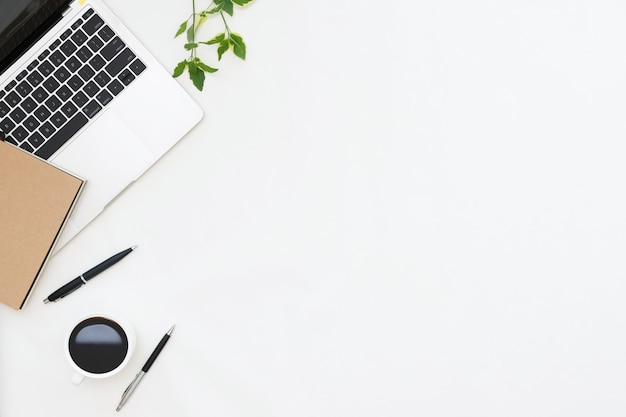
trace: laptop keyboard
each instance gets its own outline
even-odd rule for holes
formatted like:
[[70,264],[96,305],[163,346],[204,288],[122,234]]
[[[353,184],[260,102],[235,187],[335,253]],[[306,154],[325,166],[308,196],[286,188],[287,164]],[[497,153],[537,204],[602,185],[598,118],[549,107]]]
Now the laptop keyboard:
[[8,141],[44,159],[49,158],[143,72],[146,67],[93,9],[89,9],[42,53],[25,67],[21,72],[0,91],[0,131],[4,132]]

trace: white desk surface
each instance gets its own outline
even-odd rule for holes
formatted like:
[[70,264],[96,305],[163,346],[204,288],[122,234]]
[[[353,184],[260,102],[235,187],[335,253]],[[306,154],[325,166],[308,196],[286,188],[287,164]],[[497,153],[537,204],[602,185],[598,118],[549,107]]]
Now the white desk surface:
[[[326,3],[288,0],[259,0],[230,19],[232,29],[242,33],[249,49],[246,62],[227,56],[200,94],[185,80],[179,80],[203,107],[207,116],[190,134],[51,260],[28,305],[20,313],[0,306],[0,414],[4,417],[56,415],[73,416],[112,416],[120,394],[172,323],[177,324],[173,337],[121,415],[148,416],[292,417],[349,416],[509,417],[624,415],[626,383],[626,201],[624,190],[626,175],[626,55],[624,51],[626,5],[613,1],[585,2],[402,1],[386,3],[364,0]],[[70,324],[85,313],[115,311],[134,323],[139,343],[130,365],[116,377],[72,386],[61,343]],[[172,34],[189,13],[189,1],[110,0],[106,1],[169,70],[186,54]],[[138,243],[137,252],[61,302],[45,306],[41,301],[49,292],[110,254]]]

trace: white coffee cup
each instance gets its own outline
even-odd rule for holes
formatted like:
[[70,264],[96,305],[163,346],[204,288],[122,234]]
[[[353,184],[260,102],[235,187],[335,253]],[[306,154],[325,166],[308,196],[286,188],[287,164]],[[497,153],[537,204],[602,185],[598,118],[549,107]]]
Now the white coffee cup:
[[65,354],[75,373],[71,381],[77,385],[81,383],[85,377],[98,379],[112,376],[122,370],[129,360],[134,349],[135,337],[133,330],[129,323],[125,321],[107,314],[93,314],[80,319],[70,328],[65,339]]

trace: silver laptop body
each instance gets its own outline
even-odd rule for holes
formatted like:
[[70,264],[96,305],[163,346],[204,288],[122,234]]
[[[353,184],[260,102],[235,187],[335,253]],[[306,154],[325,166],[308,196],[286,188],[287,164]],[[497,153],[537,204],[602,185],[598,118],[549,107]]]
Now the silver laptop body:
[[[86,186],[57,244],[57,251],[101,212],[116,196],[141,175],[202,119],[202,110],[101,0],[90,0],[85,2],[72,1],[62,6],[62,13],[40,38],[17,56],[10,57],[12,62],[0,75],[0,130],[4,130],[8,140],[36,155],[85,179]],[[11,0],[22,16],[26,15],[19,8],[42,7],[44,0]],[[6,33],[0,32],[0,36],[7,40]],[[67,140],[68,133],[74,135]]]

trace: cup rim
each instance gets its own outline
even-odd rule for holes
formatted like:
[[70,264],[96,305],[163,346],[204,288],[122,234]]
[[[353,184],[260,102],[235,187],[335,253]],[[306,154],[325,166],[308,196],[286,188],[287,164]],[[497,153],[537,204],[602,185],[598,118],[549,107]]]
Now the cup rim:
[[[84,376],[90,378],[99,379],[111,376],[121,371],[129,361],[134,349],[135,339],[134,330],[128,321],[122,319],[118,316],[107,313],[92,313],[84,316],[78,320],[76,320],[67,332],[64,341],[64,350],[66,358],[74,370]],[[69,339],[73,331],[77,325],[90,318],[94,318],[96,317],[101,317],[117,323],[126,334],[128,342],[128,347],[126,355],[121,363],[117,367],[110,371],[105,373],[91,373],[79,367],[74,361],[69,352]]]

